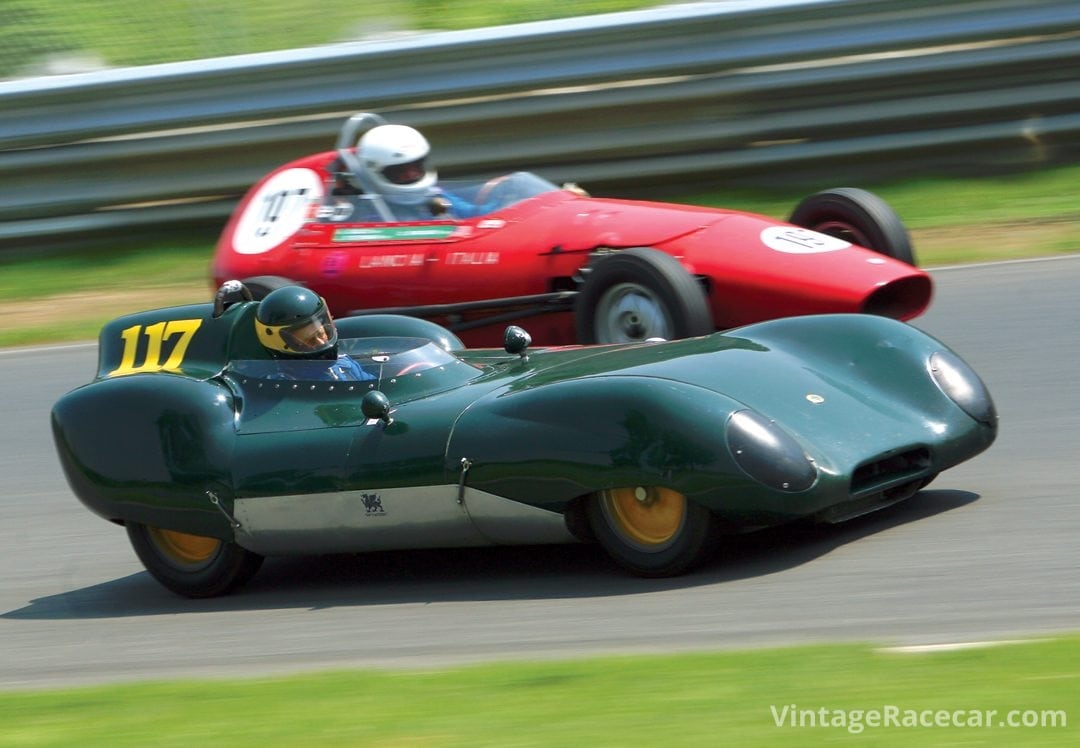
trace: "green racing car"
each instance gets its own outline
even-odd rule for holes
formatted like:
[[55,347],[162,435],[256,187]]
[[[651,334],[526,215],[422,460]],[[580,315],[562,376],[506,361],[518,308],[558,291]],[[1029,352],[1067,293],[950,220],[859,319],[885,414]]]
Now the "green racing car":
[[79,500],[99,516],[125,526],[136,553],[151,574],[168,589],[191,598],[224,594],[250,579],[267,555],[365,552],[375,550],[598,541],[618,564],[640,576],[672,576],[696,567],[725,536],[807,517],[836,523],[909,498],[941,472],[989,448],[998,432],[995,406],[981,379],[948,347],[909,324],[862,313],[784,318],[685,340],[533,349],[527,331],[509,326],[504,349],[466,350],[454,334],[430,321],[389,314],[338,319],[339,351],[366,373],[354,381],[326,381],[308,373],[312,361],[276,359],[256,338],[256,302],[238,282],[224,284],[212,302],[141,312],[112,321],[102,329],[95,379],[59,398],[51,413],[55,442],[68,483]]

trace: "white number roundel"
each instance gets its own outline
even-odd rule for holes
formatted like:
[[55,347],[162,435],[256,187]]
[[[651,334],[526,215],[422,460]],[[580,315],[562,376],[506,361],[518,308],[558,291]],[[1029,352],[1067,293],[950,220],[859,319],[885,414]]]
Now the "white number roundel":
[[761,239],[764,244],[775,251],[793,254],[809,254],[829,252],[851,247],[851,243],[841,239],[807,229],[791,226],[774,226],[764,229],[761,233]]
[[323,196],[322,181],[314,170],[303,168],[291,168],[274,175],[262,185],[247,204],[232,238],[233,249],[240,254],[257,254],[269,251],[300,229],[308,215],[308,207],[312,201],[320,201]]

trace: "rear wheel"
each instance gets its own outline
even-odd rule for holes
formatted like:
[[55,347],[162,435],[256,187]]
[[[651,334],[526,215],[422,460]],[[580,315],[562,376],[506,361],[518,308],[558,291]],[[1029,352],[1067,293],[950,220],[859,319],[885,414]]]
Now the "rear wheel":
[[151,575],[167,588],[181,595],[193,598],[211,597],[223,594],[245,583],[257,572],[264,558],[232,543],[217,539],[128,522],[127,529],[129,539],[137,555]]
[[836,188],[814,194],[803,200],[795,209],[788,220],[795,225],[835,237],[878,252],[911,265],[916,265],[916,260],[908,232],[897,214],[882,198],[868,191],[854,188]]
[[716,533],[715,520],[707,509],[686,499],[684,495],[670,488],[637,486],[604,490],[593,497],[588,506],[589,521],[597,539],[616,562],[637,575],[649,577],[673,576],[689,570],[700,563],[712,550]]
[[587,344],[637,342],[652,338],[677,339],[707,334],[716,330],[709,304],[701,285],[674,257],[651,248],[632,248],[613,253],[596,262],[575,302],[575,323],[578,342]]

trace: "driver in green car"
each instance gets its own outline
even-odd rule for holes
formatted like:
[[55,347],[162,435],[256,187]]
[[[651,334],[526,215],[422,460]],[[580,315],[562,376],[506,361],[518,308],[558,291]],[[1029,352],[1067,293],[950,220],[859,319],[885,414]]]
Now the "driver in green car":
[[[310,290],[299,286],[286,286],[270,292],[259,304],[254,322],[257,338],[274,358],[282,362],[281,377],[292,379],[317,379],[347,381],[373,380],[375,376],[367,372],[351,357],[338,353],[338,334],[324,299]],[[286,362],[301,360],[318,362],[326,366],[290,367]]]

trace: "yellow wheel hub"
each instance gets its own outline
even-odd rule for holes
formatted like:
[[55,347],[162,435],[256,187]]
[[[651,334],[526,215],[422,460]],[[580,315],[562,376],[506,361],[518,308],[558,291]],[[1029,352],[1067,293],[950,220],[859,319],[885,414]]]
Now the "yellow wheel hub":
[[162,553],[174,561],[187,564],[194,564],[207,561],[216,554],[221,545],[222,541],[217,539],[157,528],[147,528],[151,538]]
[[678,533],[686,514],[686,498],[680,493],[669,488],[641,486],[606,490],[603,494],[603,501],[618,531],[639,544],[650,546],[660,546],[670,541]]

